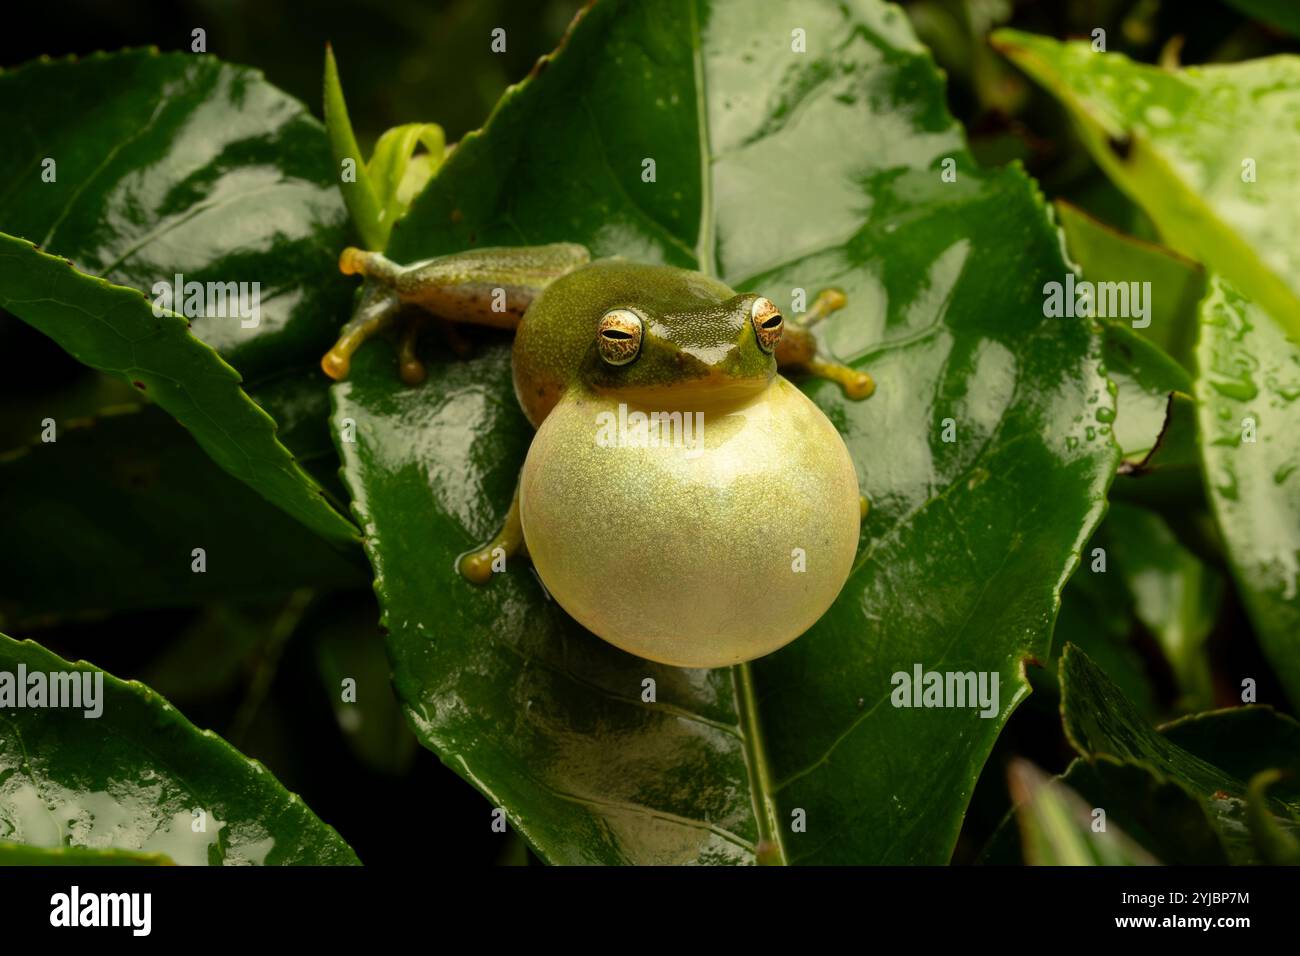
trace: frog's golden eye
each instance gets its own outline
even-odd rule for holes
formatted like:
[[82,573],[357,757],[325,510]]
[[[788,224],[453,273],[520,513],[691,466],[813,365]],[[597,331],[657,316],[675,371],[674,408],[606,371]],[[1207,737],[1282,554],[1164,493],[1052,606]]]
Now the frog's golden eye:
[[638,355],[642,340],[643,332],[642,320],[634,313],[626,309],[615,309],[606,313],[598,324],[597,343],[602,359],[610,365],[619,366],[632,362]]
[[780,340],[784,325],[783,317],[773,302],[765,297],[757,297],[751,306],[751,316],[754,329],[759,346],[765,353],[772,353]]

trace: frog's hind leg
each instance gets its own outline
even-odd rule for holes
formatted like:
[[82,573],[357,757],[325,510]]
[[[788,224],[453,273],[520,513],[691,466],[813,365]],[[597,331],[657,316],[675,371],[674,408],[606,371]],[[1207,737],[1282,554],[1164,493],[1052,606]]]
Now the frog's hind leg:
[[552,282],[591,261],[589,251],[578,244],[559,243],[532,247],[476,249],[430,259],[407,266],[396,264],[380,253],[349,247],[340,254],[339,267],[344,274],[364,276],[367,288],[354,319],[345,327],[338,342],[322,361],[322,368],[335,380],[346,376],[352,354],[363,342],[391,324],[394,314],[403,306],[412,306],[402,318],[403,334],[398,347],[402,379],[409,384],[420,384],[426,375],[415,348],[422,317],[417,309],[453,323],[475,324],[514,331],[534,299]]
[[826,361],[817,357],[816,342],[810,328],[847,303],[844,293],[833,288],[820,292],[808,312],[799,319],[787,324],[775,352],[778,365],[782,367],[792,366],[801,368],[816,376],[838,383],[850,399],[860,400],[868,397],[874,392],[875,382],[869,374],[839,363]]
[[483,585],[489,582],[494,572],[504,570],[506,560],[513,556],[526,554],[520,511],[520,490],[518,482],[505,519],[499,532],[487,543],[460,556],[457,562],[457,569],[462,576],[473,583]]

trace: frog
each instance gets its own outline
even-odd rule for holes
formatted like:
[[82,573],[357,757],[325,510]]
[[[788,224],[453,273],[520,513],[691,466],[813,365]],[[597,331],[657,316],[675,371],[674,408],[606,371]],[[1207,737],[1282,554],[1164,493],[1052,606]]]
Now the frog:
[[427,376],[417,342],[430,317],[512,331],[512,377],[516,401],[535,431],[500,531],[456,560],[465,581],[485,586],[517,556],[529,559],[547,595],[588,631],[628,653],[673,667],[712,668],[745,663],[774,652],[810,629],[834,602],[852,570],[867,506],[845,441],[821,409],[781,372],[795,371],[834,381],[852,401],[870,397],[876,385],[868,373],[822,357],[811,329],[848,302],[841,289],[823,289],[800,318],[788,322],[771,299],[757,292],[737,292],[719,279],[687,268],[593,256],[583,244],[556,243],[533,246],[477,248],[401,265],[376,252],[349,247],[339,256],[340,271],[364,279],[353,316],[320,363],[330,379],[345,379],[357,348],[374,336],[395,332],[398,377],[417,388]]

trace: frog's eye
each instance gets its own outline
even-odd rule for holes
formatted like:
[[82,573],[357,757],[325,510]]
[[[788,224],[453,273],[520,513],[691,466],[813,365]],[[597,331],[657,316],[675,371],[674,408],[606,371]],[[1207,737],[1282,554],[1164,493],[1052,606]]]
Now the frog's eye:
[[759,346],[766,353],[772,353],[780,340],[783,329],[783,317],[773,302],[765,297],[757,297],[751,306],[751,316],[754,329]]
[[598,325],[597,342],[601,357],[608,364],[618,366],[628,364],[637,357],[642,342],[643,328],[641,319],[634,313],[626,309],[615,309],[606,313]]

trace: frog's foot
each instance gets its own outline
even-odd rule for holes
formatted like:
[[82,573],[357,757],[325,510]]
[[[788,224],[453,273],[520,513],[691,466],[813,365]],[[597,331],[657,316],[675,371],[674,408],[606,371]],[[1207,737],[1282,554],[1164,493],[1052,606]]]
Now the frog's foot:
[[344,327],[336,343],[321,359],[322,370],[333,379],[341,380],[347,376],[353,354],[367,340],[382,332],[391,324],[401,305],[395,293],[378,285],[367,285],[353,317]]
[[874,391],[874,381],[870,375],[839,363],[831,362],[818,358],[816,342],[810,328],[847,304],[847,298],[842,291],[832,288],[819,292],[809,310],[786,327],[776,350],[777,365],[800,367],[815,376],[828,379],[840,384],[849,399],[860,400],[869,397]]
[[786,327],[777,346],[775,354],[779,366],[783,368],[791,366],[801,368],[815,376],[831,380],[841,385],[847,397],[854,400],[866,399],[874,392],[875,382],[869,374],[839,363],[826,361],[817,357],[816,341],[807,327],[801,324],[794,324]]
[[810,328],[847,304],[847,298],[841,290],[831,288],[823,290],[816,296],[810,309],[802,315],[795,318],[794,325],[805,329]]
[[860,521],[864,521],[869,511],[869,499],[864,495],[860,495]]
[[461,575],[473,583],[483,585],[490,581],[494,572],[504,570],[507,558],[526,553],[520,514],[519,490],[517,486],[510,507],[501,529],[493,539],[481,547],[463,554],[458,560],[457,568]]
[[868,398],[875,390],[874,379],[869,374],[839,363],[829,362],[813,358],[803,366],[814,376],[824,378],[840,384],[846,396],[853,400],[862,400]]

